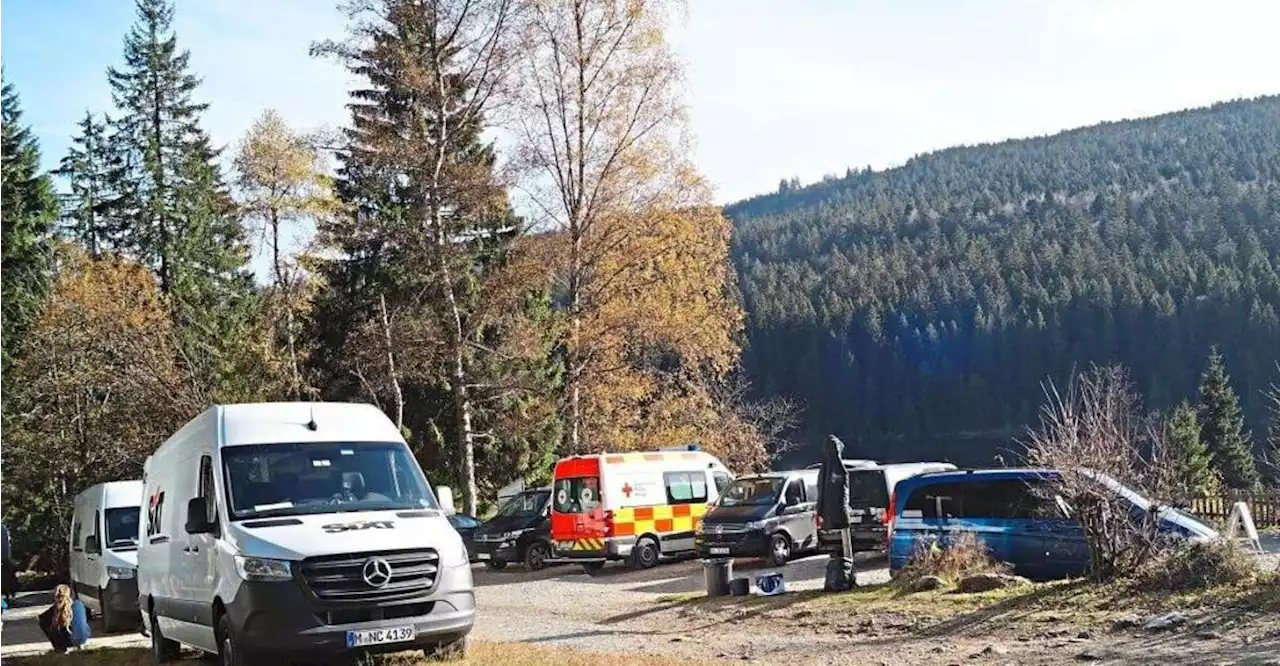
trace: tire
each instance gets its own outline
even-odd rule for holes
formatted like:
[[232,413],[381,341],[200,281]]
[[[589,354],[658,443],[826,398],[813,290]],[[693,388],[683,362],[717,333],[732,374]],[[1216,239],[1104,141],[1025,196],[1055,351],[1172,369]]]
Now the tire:
[[660,556],[660,551],[658,543],[651,537],[646,536],[638,540],[635,545],[632,552],[632,563],[634,568],[642,570],[652,568],[658,564]]
[[547,560],[550,555],[550,550],[547,544],[541,541],[533,541],[526,549],[523,560],[524,568],[529,572],[536,572],[542,570],[548,567]]
[[164,664],[177,660],[180,655],[180,647],[177,642],[167,639],[163,635],[154,612],[150,616],[150,626],[149,631],[151,638],[151,651],[153,659],[157,664]]
[[597,562],[587,562],[582,564],[584,572],[588,575],[594,575],[600,573],[606,564],[602,560]]
[[765,559],[773,566],[783,567],[791,558],[792,552],[792,542],[790,536],[784,533],[780,532],[774,534],[770,540],[769,547],[769,551]]
[[486,561],[486,567],[493,571],[500,571],[504,570],[507,566],[507,562],[500,560],[495,560],[491,559],[491,560]]
[[254,658],[244,646],[235,638],[235,634],[228,616],[224,614],[218,619],[216,630],[219,650],[218,655],[218,663],[222,666],[247,666],[259,664],[260,660]]
[[128,616],[121,617],[119,611],[113,611],[106,601],[106,590],[100,590],[97,590],[97,596],[100,600],[97,604],[102,610],[98,613],[102,618],[102,630],[109,634],[129,629],[127,622]]
[[446,642],[424,650],[424,656],[431,661],[456,661],[465,659],[469,656],[471,648],[471,636],[468,634],[454,640]]

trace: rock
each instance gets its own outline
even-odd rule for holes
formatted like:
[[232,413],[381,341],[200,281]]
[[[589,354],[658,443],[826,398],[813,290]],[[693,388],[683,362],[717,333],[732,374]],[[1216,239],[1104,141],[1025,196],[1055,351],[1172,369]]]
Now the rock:
[[1022,577],[1008,574],[992,573],[985,573],[970,576],[960,580],[957,588],[960,593],[978,593],[985,592],[1028,584],[1028,580]]
[[1148,620],[1143,626],[1144,630],[1154,632],[1172,630],[1186,623],[1188,618],[1183,614],[1178,612],[1172,612],[1164,615],[1154,617]]
[[1095,637],[1092,632],[1085,630],[1087,631],[1081,631],[1077,634],[1076,638],[1082,640],[1091,640]]
[[1129,615],[1117,620],[1114,624],[1114,628],[1118,630],[1135,628],[1143,625],[1144,623],[1143,619],[1137,615]]
[[1100,648],[1088,648],[1080,653],[1077,657],[1079,660],[1086,661],[1100,661],[1108,659],[1110,654],[1107,650]]
[[803,610],[796,611],[792,616],[795,619],[802,619],[810,617],[813,615],[813,611],[801,609]]
[[923,576],[912,585],[912,592],[922,592],[938,590],[945,587],[945,582],[939,576]]
[[985,656],[991,656],[998,655],[1002,656],[1008,654],[1009,650],[1002,646],[993,644],[986,647],[980,653]]
[[1202,630],[1195,634],[1196,638],[1204,640],[1217,640],[1223,637],[1222,633],[1214,630]]

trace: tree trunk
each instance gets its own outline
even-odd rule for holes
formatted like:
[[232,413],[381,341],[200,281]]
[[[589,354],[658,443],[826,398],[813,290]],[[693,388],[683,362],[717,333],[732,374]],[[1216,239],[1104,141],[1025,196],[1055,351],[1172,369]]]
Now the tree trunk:
[[296,349],[296,338],[294,328],[294,316],[291,289],[292,285],[287,283],[280,247],[280,225],[279,212],[273,209],[270,214],[270,222],[272,238],[273,265],[277,294],[285,313],[285,334],[287,350],[290,366],[293,397],[302,399],[302,385]]
[[390,320],[386,303],[385,295],[380,294],[379,298],[386,355],[387,359],[389,376],[392,386],[395,403],[395,422],[398,430],[403,432],[404,422],[404,398],[400,382],[397,375]]

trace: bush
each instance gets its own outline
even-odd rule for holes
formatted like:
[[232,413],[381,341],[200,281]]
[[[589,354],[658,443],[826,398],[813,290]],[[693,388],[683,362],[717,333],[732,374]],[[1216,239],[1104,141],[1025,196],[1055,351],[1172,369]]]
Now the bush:
[[1246,583],[1256,579],[1262,571],[1256,559],[1235,542],[1227,540],[1206,542],[1187,542],[1165,550],[1138,571],[1134,581],[1141,589],[1168,591],[1186,591]]
[[898,574],[894,581],[903,589],[914,592],[922,579],[933,577],[940,579],[948,586],[955,586],[961,579],[980,574],[993,573],[1004,574],[1010,572],[1011,567],[992,558],[987,547],[971,532],[959,532],[948,544],[940,544],[935,541],[919,542],[912,556]]

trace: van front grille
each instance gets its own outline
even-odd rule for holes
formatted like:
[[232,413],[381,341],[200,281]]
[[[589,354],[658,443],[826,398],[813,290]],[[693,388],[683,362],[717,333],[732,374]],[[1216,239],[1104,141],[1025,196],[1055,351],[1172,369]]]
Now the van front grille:
[[328,602],[377,602],[413,598],[430,592],[435,586],[439,572],[439,555],[434,549],[422,549],[338,555],[308,558],[302,562],[302,574],[309,588],[318,599]]

